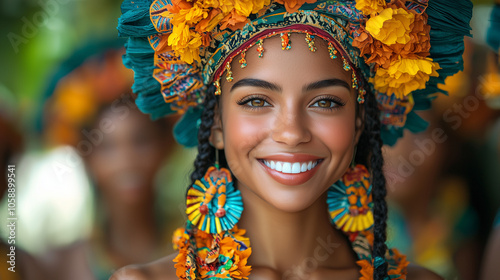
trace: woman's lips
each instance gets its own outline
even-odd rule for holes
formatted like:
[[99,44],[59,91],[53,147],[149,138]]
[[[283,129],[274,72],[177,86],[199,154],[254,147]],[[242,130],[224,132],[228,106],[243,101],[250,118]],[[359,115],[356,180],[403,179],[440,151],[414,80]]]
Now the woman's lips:
[[271,177],[278,182],[285,185],[299,185],[308,181],[317,171],[317,166],[324,160],[315,156],[300,154],[281,154],[259,159],[259,161]]

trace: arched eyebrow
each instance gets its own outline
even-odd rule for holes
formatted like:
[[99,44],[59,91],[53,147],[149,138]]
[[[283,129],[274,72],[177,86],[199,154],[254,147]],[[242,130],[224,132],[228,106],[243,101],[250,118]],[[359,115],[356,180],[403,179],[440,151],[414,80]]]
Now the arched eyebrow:
[[[269,90],[277,92],[282,92],[282,88],[278,85],[264,80],[256,79],[243,79],[238,81],[232,85],[231,90],[232,91],[239,87],[249,86],[252,87],[258,87]],[[315,82],[304,86],[304,91],[308,91],[325,88],[335,86],[340,86],[344,87],[350,91],[350,85],[346,81],[335,78],[332,79],[328,79]]]
[[232,91],[239,87],[249,86],[254,87],[258,87],[269,90],[279,92],[283,91],[282,90],[282,89],[279,85],[266,81],[258,79],[243,79],[238,81],[231,87],[231,91]]
[[334,78],[332,79],[328,79],[315,82],[312,83],[304,87],[304,91],[309,91],[335,86],[340,86],[344,87],[349,90],[350,90],[350,85],[345,81],[340,79]]

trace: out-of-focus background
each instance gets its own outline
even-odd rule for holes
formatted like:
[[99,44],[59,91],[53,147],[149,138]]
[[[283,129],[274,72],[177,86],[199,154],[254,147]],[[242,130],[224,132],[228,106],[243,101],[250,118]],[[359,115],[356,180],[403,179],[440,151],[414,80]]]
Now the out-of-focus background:
[[[1,268],[0,278],[11,279],[108,279],[112,271],[126,264],[148,262],[172,252],[171,239],[173,231],[184,224],[184,196],[196,151],[177,145],[170,134],[176,118],[157,121],[152,126],[150,120],[135,109],[130,89],[133,72],[120,64],[124,41],[117,38],[117,22],[120,15],[120,0],[0,0],[0,7],[0,134],[0,156],[15,166],[16,203],[15,208],[16,225],[15,242],[17,253],[16,273],[7,274],[10,230],[7,226],[11,213],[8,204],[8,193],[2,182],[0,208]],[[2,181],[8,169],[2,164]],[[98,93],[107,98],[97,97]]]
[[[0,132],[1,144],[5,145],[10,164],[15,164],[16,202],[16,246],[24,279],[106,279],[113,270],[125,264],[149,261],[172,251],[169,244],[172,232],[183,223],[184,195],[196,151],[178,146],[167,132],[176,121],[175,117],[150,124],[134,107],[130,100],[131,71],[120,66],[119,59],[123,42],[117,39],[116,25],[120,14],[120,0],[0,0],[0,117],[5,125]],[[385,149],[389,197],[391,206],[390,217],[389,243],[401,249],[413,261],[434,270],[448,279],[477,279],[487,241],[495,215],[500,206],[500,78],[498,70],[498,58],[486,43],[486,34],[494,1],[475,1],[472,25],[473,38],[467,38],[464,71],[446,81],[450,96],[441,96],[432,111],[421,115],[432,124],[426,133],[406,136],[396,147]],[[8,195],[4,195],[0,204],[0,235],[6,244],[11,233],[7,225],[9,216]],[[97,92],[107,95],[106,99],[86,98]],[[135,155],[150,155],[140,160]]]

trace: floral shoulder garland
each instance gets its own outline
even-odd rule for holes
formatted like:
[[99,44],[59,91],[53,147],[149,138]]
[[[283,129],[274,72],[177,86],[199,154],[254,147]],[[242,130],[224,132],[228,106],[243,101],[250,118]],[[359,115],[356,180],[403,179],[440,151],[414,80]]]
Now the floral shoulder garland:
[[174,249],[179,251],[178,256],[174,259],[176,271],[176,275],[181,279],[188,279],[193,280],[202,278],[205,279],[220,280],[247,279],[252,268],[246,263],[251,253],[249,239],[243,236],[246,231],[236,226],[232,229],[219,234],[209,234],[189,224],[185,228],[180,228],[175,231],[173,238]]
[[[188,223],[187,228],[180,228],[176,230],[173,237],[174,249],[179,251],[178,256],[174,259],[176,271],[176,275],[181,279],[186,279],[190,280],[199,279],[223,280],[240,279],[248,279],[251,270],[251,266],[247,264],[251,251],[249,239],[244,236],[246,231],[235,226],[232,230],[219,234],[209,234],[192,226]],[[359,259],[357,263],[360,268],[360,272],[361,276],[358,280],[373,280],[373,275],[374,265],[371,258],[371,249],[373,245],[373,232],[369,230],[347,234],[351,244]],[[385,260],[388,264],[388,274],[391,280],[402,280],[406,279],[408,262],[405,255],[401,254],[395,249],[388,249]]]

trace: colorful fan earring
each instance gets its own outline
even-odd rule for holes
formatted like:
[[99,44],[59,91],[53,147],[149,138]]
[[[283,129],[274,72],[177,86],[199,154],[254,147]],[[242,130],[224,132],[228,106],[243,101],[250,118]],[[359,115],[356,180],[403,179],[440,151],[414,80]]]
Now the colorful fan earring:
[[337,228],[347,233],[359,232],[371,228],[374,222],[373,211],[373,203],[371,194],[372,188],[370,181],[370,174],[365,166],[360,164],[356,165],[352,164],[340,180],[333,184],[329,189],[327,195],[327,202],[331,219]]
[[220,233],[232,229],[240,218],[243,210],[243,205],[240,191],[235,188],[232,180],[230,171],[228,169],[219,167],[218,156],[218,150],[216,150],[216,161],[215,166],[209,167],[203,178],[195,182],[188,190],[186,202],[187,206],[186,213],[190,222],[199,229],[212,234]]

